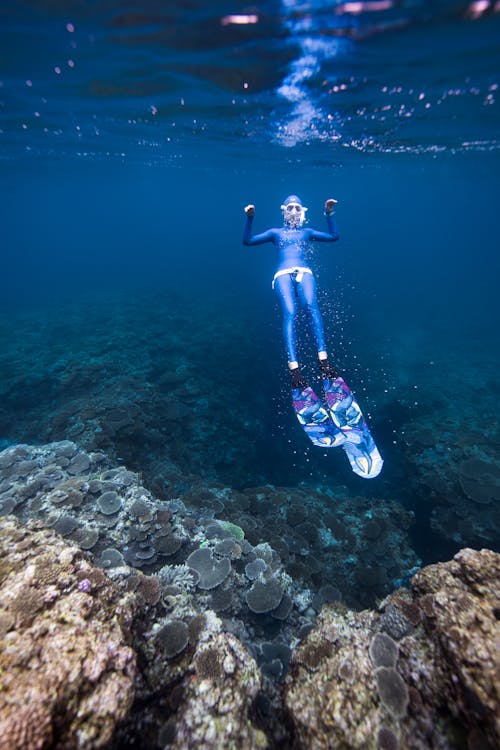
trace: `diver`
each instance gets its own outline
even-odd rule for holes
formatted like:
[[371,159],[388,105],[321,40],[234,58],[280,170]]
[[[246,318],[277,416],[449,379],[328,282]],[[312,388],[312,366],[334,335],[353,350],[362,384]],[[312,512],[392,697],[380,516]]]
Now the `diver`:
[[249,246],[272,242],[279,252],[279,263],[272,282],[272,287],[277,292],[283,312],[283,330],[288,359],[288,367],[290,372],[292,389],[303,389],[307,387],[307,382],[300,369],[297,358],[297,344],[296,321],[299,310],[302,306],[308,313],[316,341],[317,346],[320,371],[323,379],[335,379],[338,374],[329,361],[324,338],[323,323],[316,296],[316,282],[312,271],[305,259],[312,241],[334,242],[339,239],[338,228],[333,214],[337,201],[331,198],[326,200],[324,208],[328,229],[327,233],[303,227],[307,210],[297,195],[289,195],[281,206],[283,217],[283,227],[270,229],[260,234],[252,234],[252,226],[256,206],[249,204],[244,209],[247,217],[242,244]]

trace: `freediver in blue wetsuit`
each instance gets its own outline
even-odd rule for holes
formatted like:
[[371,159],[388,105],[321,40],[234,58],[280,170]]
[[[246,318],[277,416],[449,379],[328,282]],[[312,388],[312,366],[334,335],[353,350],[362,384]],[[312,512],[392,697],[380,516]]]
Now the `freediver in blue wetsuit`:
[[305,260],[312,241],[333,242],[339,239],[338,228],[333,214],[337,200],[327,199],[324,208],[329,232],[323,232],[303,227],[307,210],[297,195],[289,195],[281,207],[283,214],[283,227],[270,229],[260,234],[252,234],[252,226],[255,213],[255,205],[249,205],[244,208],[247,218],[242,242],[248,246],[272,242],[279,252],[279,262],[272,284],[278,295],[283,310],[283,330],[288,359],[292,389],[305,388],[307,383],[300,370],[297,358],[297,342],[296,319],[301,306],[307,310],[312,326],[317,346],[320,371],[323,378],[335,378],[337,373],[328,361],[321,314],[317,303],[315,278],[311,269]]

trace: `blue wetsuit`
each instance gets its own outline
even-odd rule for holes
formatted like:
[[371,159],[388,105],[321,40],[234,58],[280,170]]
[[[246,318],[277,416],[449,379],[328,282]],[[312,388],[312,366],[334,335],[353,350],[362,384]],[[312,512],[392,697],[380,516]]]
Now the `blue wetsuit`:
[[[256,235],[252,234],[253,216],[247,216],[243,239],[243,243],[249,246],[272,242],[279,252],[279,261],[273,285],[277,292],[283,311],[283,331],[289,362],[297,361],[296,319],[300,303],[308,312],[316,340],[318,351],[326,351],[322,319],[316,296],[316,281],[305,259],[312,241],[333,242],[339,240],[339,235],[336,222],[332,213],[326,215],[328,232],[322,232],[307,228],[290,228],[286,226],[279,228],[273,228]],[[286,270],[290,272],[279,273]]]

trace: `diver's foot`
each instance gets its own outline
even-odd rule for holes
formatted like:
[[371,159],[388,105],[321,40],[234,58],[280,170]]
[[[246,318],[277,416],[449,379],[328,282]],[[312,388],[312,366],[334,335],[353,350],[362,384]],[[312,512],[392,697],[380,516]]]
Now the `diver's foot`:
[[327,358],[319,359],[319,366],[322,378],[325,379],[329,379],[333,380],[339,376],[339,374],[331,364]]
[[304,376],[301,372],[299,367],[294,368],[290,370],[291,386],[292,390],[298,389],[302,390],[307,387],[308,384]]

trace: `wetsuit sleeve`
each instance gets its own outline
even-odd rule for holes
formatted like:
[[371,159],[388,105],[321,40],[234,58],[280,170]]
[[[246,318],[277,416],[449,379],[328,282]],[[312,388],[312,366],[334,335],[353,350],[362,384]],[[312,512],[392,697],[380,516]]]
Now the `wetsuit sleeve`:
[[337,224],[333,214],[334,213],[326,214],[326,218],[328,227],[328,232],[320,232],[315,230],[311,230],[310,240],[329,242],[337,241],[339,238],[339,234]]
[[274,235],[273,230],[268,230],[265,232],[259,234],[253,235],[252,232],[253,217],[248,217],[247,215],[243,238],[243,244],[248,246],[262,244],[268,242],[273,241]]

